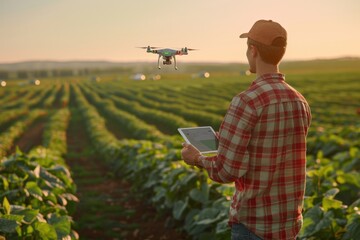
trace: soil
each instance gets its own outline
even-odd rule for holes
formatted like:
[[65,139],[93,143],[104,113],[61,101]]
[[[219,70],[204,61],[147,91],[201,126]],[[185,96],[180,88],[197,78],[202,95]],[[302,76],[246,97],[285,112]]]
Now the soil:
[[42,139],[44,128],[45,122],[44,124],[45,119],[43,118],[39,118],[41,119],[36,120],[25,132],[20,138],[15,141],[13,146],[9,152],[9,155],[14,153],[17,147],[23,152],[27,153],[28,152],[33,148],[42,144]]

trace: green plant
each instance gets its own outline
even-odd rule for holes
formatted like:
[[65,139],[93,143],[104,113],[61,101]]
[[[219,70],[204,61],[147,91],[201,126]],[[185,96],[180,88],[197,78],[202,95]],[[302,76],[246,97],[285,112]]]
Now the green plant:
[[77,197],[73,194],[75,190],[74,185],[69,172],[66,168],[60,165],[56,165],[50,158],[30,157],[18,151],[0,164],[0,174],[1,178],[0,187],[0,197],[2,204],[2,211],[0,217],[0,235],[10,239],[14,238],[31,239],[61,239],[67,237],[73,239],[78,239],[77,233],[71,229],[72,221],[70,215],[74,210],[74,205],[78,201]]

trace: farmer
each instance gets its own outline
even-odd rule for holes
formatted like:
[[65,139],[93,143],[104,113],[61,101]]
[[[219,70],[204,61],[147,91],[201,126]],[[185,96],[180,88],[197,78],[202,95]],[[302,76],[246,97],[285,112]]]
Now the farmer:
[[183,143],[182,157],[187,164],[204,168],[208,173],[210,178],[216,182],[227,183],[235,182],[235,191],[233,196],[229,214],[232,240],[241,239],[295,239],[302,225],[302,214],[305,185],[306,155],[306,138],[311,119],[310,107],[304,97],[292,87],[285,82],[285,76],[279,72],[279,64],[285,52],[287,41],[287,32],[279,23],[269,20],[259,20],[253,26],[248,33],[241,34],[239,38],[247,38],[247,50],[246,54],[251,72],[256,74],[256,78],[247,90],[240,93],[233,98],[218,132],[219,145],[217,155],[208,157],[204,156],[191,144]]

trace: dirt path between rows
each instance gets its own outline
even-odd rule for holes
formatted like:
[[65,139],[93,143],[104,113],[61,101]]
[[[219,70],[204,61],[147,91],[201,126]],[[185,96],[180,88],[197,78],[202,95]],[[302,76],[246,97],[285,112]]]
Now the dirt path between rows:
[[14,142],[14,144],[8,154],[9,155],[15,153],[17,146],[22,152],[26,153],[30,151],[33,148],[42,144],[42,140],[45,123],[45,117],[41,117],[35,121],[24,133],[21,137]]
[[71,108],[71,119],[67,134],[68,153],[66,159],[67,163],[72,171],[74,180],[77,186],[77,195],[80,200],[74,215],[75,229],[79,234],[81,239],[95,239],[99,240],[114,239],[123,239],[174,240],[187,239],[186,235],[180,233],[176,230],[166,226],[168,221],[166,217],[159,217],[154,208],[146,204],[134,194],[129,183],[119,177],[113,176],[110,169],[96,153],[91,145],[82,122],[79,114],[75,108]]

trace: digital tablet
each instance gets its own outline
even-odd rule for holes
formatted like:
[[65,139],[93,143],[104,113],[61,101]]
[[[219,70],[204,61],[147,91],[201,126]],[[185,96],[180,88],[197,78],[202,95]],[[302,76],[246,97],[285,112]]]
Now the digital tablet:
[[178,130],[186,142],[193,145],[194,146],[202,153],[212,153],[217,152],[218,148],[218,140],[215,132],[211,126],[205,126],[201,127],[181,128],[178,128]]

